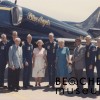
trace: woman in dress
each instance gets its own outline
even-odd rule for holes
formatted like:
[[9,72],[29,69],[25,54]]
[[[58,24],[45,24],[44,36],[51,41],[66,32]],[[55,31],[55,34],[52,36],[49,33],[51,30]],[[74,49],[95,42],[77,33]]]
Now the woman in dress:
[[36,48],[34,48],[33,53],[33,68],[32,77],[36,78],[35,79],[35,86],[41,86],[41,84],[40,84],[42,80],[43,77],[45,77],[46,61],[47,63],[46,58],[46,50],[41,46],[44,44],[42,40],[38,40],[36,44],[39,46]]
[[59,47],[57,50],[56,55],[56,60],[57,66],[56,64],[57,70],[57,77],[61,78],[60,79],[61,84],[61,88],[63,88],[64,87],[63,82],[63,78],[68,76],[68,64],[70,60],[70,56],[69,58],[70,54],[69,48],[64,46],[64,44],[65,44],[63,40],[60,40],[58,41]]

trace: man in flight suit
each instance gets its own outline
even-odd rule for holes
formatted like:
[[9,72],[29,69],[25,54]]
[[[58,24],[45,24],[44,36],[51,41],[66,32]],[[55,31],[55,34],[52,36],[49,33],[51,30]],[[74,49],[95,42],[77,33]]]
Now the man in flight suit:
[[[93,43],[91,43],[92,38],[91,37],[90,35],[87,36],[86,37],[85,39],[86,39],[85,64],[86,64],[86,74],[88,79],[88,92],[92,92],[93,93],[94,92],[94,82],[93,82],[94,80],[93,80],[94,78],[95,55],[96,55],[96,46]],[[92,81],[93,80],[93,81]]]
[[[98,37],[97,42],[97,47],[98,45],[96,52],[96,62],[97,74],[97,78],[99,78],[100,81],[100,37],[99,39]],[[99,93],[98,91],[99,94],[97,95],[100,95],[100,85],[99,86]],[[99,80],[99,83],[97,84],[100,84],[100,82]]]
[[5,34],[3,34],[1,35],[1,39],[2,41],[0,43],[0,87],[5,87],[4,84],[4,75],[6,66],[8,59],[8,50],[7,45],[8,43],[7,38]]
[[33,87],[34,86],[30,85],[30,80],[32,72],[32,60],[33,50],[33,46],[31,42],[32,42],[32,37],[29,33],[27,36],[27,40],[25,44],[23,46],[23,61],[24,65],[23,78],[23,88],[26,89],[29,87]]
[[56,50],[58,46],[56,41],[54,41],[54,35],[55,34],[51,33],[49,35],[49,42],[46,43],[45,48],[47,51],[47,56],[48,68],[49,82],[48,88],[49,87],[53,86],[51,87],[54,89],[55,88],[54,84],[55,86],[55,69],[56,55]]

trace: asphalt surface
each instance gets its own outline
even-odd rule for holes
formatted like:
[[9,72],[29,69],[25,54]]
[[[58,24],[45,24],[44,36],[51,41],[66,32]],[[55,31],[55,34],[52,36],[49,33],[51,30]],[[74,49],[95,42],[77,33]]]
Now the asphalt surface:
[[[72,87],[75,91],[76,87],[76,85],[69,85],[69,83],[67,83],[66,88],[64,92],[64,95],[62,91],[59,95],[59,93],[58,91],[56,95],[56,89],[53,90],[46,87],[48,84],[48,82],[46,78],[41,84],[41,87],[36,87],[38,88],[34,87],[27,90],[23,90],[23,88],[17,92],[10,92],[6,89],[4,89],[0,88],[0,100],[55,100],[53,99],[60,100],[84,100],[82,99],[87,100],[95,100],[93,99],[98,100],[100,100],[100,96],[98,96],[95,94],[90,93],[86,94],[78,94],[75,92],[71,94],[68,94],[72,91]],[[31,80],[31,85],[35,86],[35,84],[34,80]],[[7,81],[6,79],[7,75],[6,74],[5,77],[5,85],[7,85]],[[20,85],[22,88],[22,79],[20,79]],[[95,84],[96,89],[98,90],[98,86]],[[84,88],[87,88],[87,86],[86,84]],[[60,87],[56,85],[56,88]],[[95,73],[96,75],[96,71],[95,69]],[[5,73],[7,74],[7,72]],[[67,92],[68,91],[70,92]]]
[[[86,94],[76,94],[76,92],[75,92],[71,94],[68,94],[73,90],[70,89],[73,89],[71,88],[76,89],[76,85],[72,86],[68,84],[67,86],[66,84],[66,88],[63,95],[63,92],[60,93],[60,95],[58,91],[56,95],[56,89],[53,89],[55,90],[46,87],[48,84],[48,82],[44,82],[40,84],[43,86],[40,87],[36,87],[38,88],[34,87],[27,90],[23,90],[23,88],[17,92],[10,92],[6,89],[0,89],[0,100],[54,100],[52,99],[61,100],[84,100],[82,99],[88,100],[92,100],[97,99],[95,100],[100,100],[100,96],[98,96],[95,94],[90,93]],[[32,83],[30,84],[34,86],[35,84],[34,82],[30,82]],[[20,81],[20,85],[22,88],[22,81]],[[98,86],[96,85],[97,90],[98,90]],[[58,87],[60,86],[56,86],[56,88]],[[86,84],[85,89],[87,86]],[[70,91],[70,92],[66,92],[69,91]],[[6,86],[6,83],[5,84]],[[67,90],[68,89],[70,90]]]

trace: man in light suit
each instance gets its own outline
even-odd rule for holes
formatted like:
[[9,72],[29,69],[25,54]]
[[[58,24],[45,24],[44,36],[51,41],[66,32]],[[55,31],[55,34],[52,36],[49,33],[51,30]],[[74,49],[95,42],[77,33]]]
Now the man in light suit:
[[18,92],[19,84],[19,80],[20,70],[23,66],[23,65],[22,61],[23,63],[22,59],[23,61],[22,56],[22,47],[19,46],[21,41],[21,39],[20,38],[16,38],[15,41],[15,45],[14,43],[11,47],[10,45],[9,51],[9,55],[8,53],[9,57],[9,61],[8,76],[8,89],[12,91]]
[[84,48],[81,44],[81,40],[82,39],[78,38],[75,40],[76,48],[74,50],[73,59],[74,65],[75,79],[76,77],[78,81],[77,88],[79,92],[80,90],[80,94],[82,92],[83,88],[83,86],[80,82],[80,80],[83,76],[83,69],[85,66],[85,46]]

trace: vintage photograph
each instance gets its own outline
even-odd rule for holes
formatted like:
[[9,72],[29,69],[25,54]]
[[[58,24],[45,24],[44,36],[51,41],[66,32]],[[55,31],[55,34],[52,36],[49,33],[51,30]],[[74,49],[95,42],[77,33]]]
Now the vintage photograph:
[[55,99],[60,100],[100,100],[100,0],[0,0],[0,100],[43,100],[51,100]]

